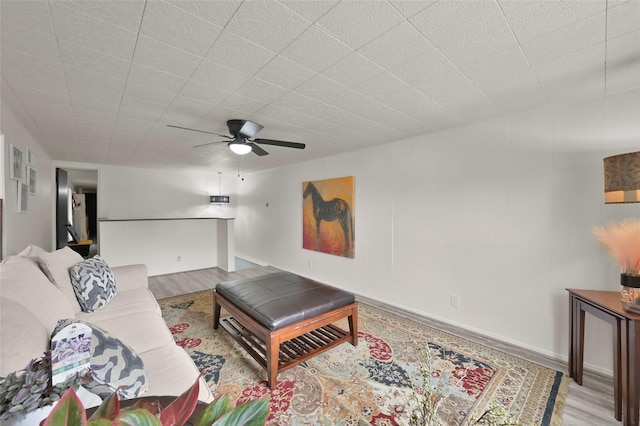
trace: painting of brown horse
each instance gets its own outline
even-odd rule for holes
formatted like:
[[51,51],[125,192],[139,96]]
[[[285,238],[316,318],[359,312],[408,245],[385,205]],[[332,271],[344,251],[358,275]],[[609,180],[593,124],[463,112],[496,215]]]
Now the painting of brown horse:
[[350,258],[354,258],[354,177],[347,177],[305,182],[303,184],[303,248]]

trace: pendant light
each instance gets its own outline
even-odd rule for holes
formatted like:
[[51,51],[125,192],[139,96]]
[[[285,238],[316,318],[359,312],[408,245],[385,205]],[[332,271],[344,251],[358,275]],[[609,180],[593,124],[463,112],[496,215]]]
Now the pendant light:
[[[605,204],[628,203],[636,203],[640,202],[640,151],[615,155],[604,158],[604,184]],[[609,4],[607,0],[605,6],[605,51],[604,74],[604,85],[605,97],[607,93],[607,56],[608,34],[608,12]]]
[[636,203],[640,202],[640,152],[631,152],[604,158],[604,180],[605,204],[616,203]]
[[218,195],[211,195],[210,198],[210,204],[229,204],[230,200],[230,197],[225,195],[221,195],[221,176],[222,172],[218,171],[219,181],[219,188]]

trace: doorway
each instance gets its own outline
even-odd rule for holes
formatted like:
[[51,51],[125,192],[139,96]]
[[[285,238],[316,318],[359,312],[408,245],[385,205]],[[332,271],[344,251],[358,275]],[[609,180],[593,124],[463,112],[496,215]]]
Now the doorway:
[[56,168],[57,192],[56,209],[56,240],[58,248],[68,245],[70,235],[65,227],[71,223],[82,240],[92,240],[90,253],[97,254],[98,241],[97,218],[97,211],[98,171],[94,169],[77,169],[66,167],[64,168]]

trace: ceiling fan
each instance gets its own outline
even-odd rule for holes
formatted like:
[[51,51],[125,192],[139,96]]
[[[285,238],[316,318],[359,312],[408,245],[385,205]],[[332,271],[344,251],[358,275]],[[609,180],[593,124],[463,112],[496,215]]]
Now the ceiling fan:
[[[267,139],[252,139],[264,126],[248,120],[231,119],[226,122],[231,136],[203,130],[173,125],[166,125],[169,127],[216,135],[231,140],[226,143],[233,152],[240,155],[244,155],[252,151],[259,156],[269,155],[267,152],[257,144],[272,145],[290,148],[305,149],[305,144],[301,143]],[[216,141],[194,146],[194,148],[218,143],[227,142],[225,141]]]

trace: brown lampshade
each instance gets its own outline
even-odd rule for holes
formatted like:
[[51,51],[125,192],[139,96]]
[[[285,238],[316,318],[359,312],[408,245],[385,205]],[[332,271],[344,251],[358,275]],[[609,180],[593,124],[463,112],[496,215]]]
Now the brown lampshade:
[[604,181],[605,203],[633,203],[640,202],[640,151],[629,153],[621,154],[604,158]]

